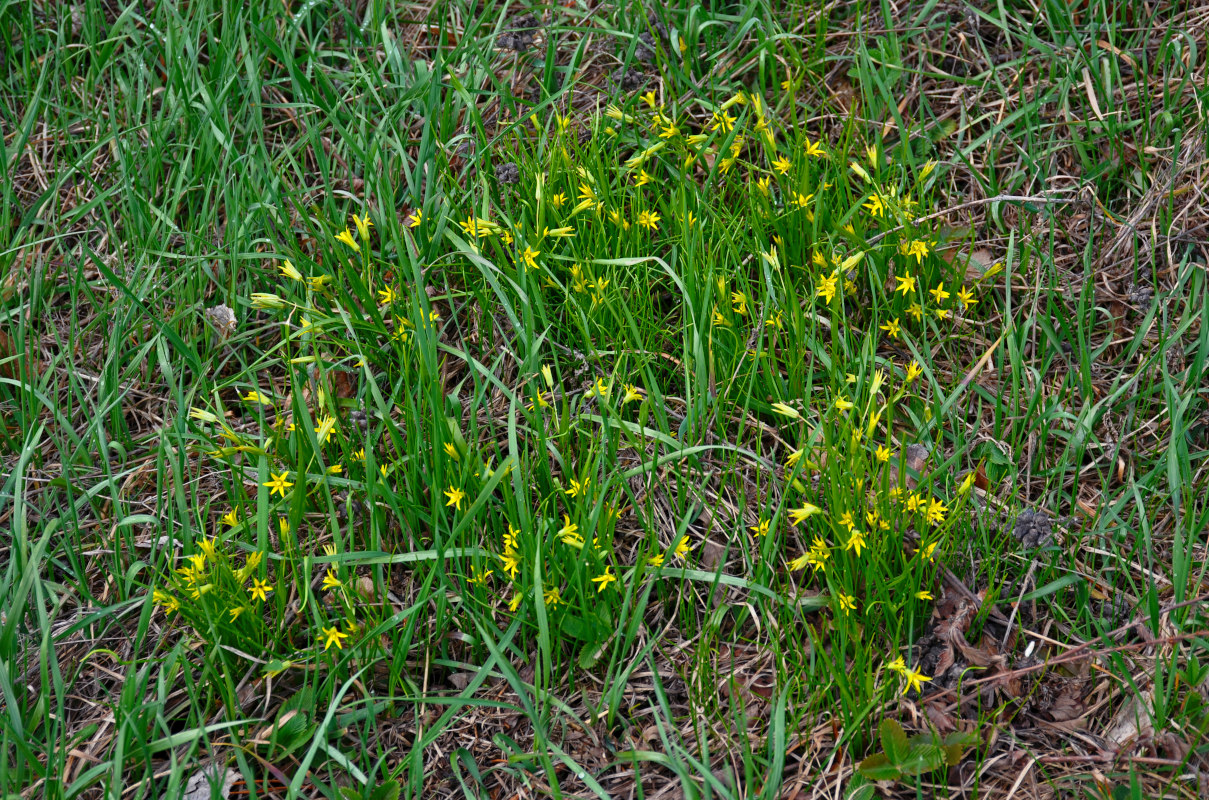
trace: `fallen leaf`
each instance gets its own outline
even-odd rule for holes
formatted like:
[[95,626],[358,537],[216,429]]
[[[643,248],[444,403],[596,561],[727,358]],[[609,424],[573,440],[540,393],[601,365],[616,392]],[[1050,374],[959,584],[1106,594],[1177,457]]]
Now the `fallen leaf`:
[[217,764],[209,764],[193,773],[188,780],[181,800],[211,800],[214,788],[219,788],[219,797],[226,800],[231,796],[231,790],[239,779],[238,773],[233,769],[221,767]]

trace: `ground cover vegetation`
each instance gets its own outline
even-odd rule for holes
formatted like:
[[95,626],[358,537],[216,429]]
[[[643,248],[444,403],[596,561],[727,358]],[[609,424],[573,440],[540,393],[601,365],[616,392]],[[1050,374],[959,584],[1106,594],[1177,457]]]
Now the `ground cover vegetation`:
[[5,797],[543,797],[1204,796],[1209,665],[1206,641],[1207,241],[1204,36],[1209,5],[1042,2],[565,4],[87,0],[0,3],[0,407],[0,521],[0,785]]

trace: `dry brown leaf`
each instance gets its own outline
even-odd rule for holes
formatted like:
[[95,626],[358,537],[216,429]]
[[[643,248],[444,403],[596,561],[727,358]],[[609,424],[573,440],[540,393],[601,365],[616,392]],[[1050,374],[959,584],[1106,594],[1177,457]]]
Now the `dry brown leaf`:
[[939,734],[946,734],[956,730],[957,728],[956,722],[953,717],[936,702],[929,702],[924,704],[924,709],[929,721]]
[[240,778],[235,770],[221,767],[217,764],[210,764],[193,773],[187,781],[182,800],[209,800],[212,796],[212,787],[220,786],[219,796],[225,800],[231,796],[231,791]]
[[1077,719],[1084,713],[1085,707],[1081,699],[1078,685],[1070,684],[1063,688],[1049,708],[1043,710],[1052,722],[1064,722]]

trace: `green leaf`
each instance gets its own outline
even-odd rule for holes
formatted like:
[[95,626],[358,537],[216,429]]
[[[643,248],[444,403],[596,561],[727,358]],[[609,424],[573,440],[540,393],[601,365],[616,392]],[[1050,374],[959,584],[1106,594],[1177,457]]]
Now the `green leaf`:
[[391,779],[380,784],[373,789],[370,796],[371,800],[398,800],[401,793],[401,786],[397,780]]
[[917,744],[911,747],[907,755],[898,766],[903,774],[912,776],[934,771],[945,764],[945,755],[941,748],[934,744]]
[[886,755],[892,764],[899,764],[906,758],[910,748],[907,737],[902,727],[897,721],[888,719],[882,721],[879,727],[882,745]]
[[1084,578],[1078,574],[1069,574],[1050,582],[1039,588],[1022,596],[1018,602],[1026,602],[1053,594],[1070,585],[1084,581]]
[[844,795],[844,800],[871,800],[875,793],[876,789],[874,784],[867,782],[866,778],[859,773],[854,775],[849,782]]
[[891,763],[884,753],[877,753],[866,758],[858,767],[858,772],[866,778],[874,781],[891,780],[897,780],[902,774],[898,767]]
[[944,737],[940,745],[945,755],[945,763],[949,766],[955,766],[959,764],[967,749],[975,746],[981,741],[979,736],[975,733],[969,732],[954,732]]

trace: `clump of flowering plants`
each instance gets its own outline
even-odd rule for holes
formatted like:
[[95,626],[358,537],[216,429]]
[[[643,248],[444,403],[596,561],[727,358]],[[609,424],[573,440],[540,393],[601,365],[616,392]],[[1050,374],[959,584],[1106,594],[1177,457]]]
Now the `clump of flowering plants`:
[[[787,462],[789,535],[785,550],[788,569],[800,591],[821,592],[828,598],[829,612],[812,620],[812,636],[836,662],[837,680],[842,686],[845,674],[874,676],[878,662],[885,666],[880,687],[888,693],[898,686],[892,675],[898,675],[904,689],[920,682],[920,673],[892,655],[913,637],[928,614],[939,567],[938,563],[952,537],[953,526],[970,487],[968,478],[949,499],[935,494],[930,478],[908,457],[909,441],[896,427],[896,412],[909,400],[922,371],[915,361],[903,367],[879,366],[859,375],[847,374],[803,409],[803,403],[779,402],[772,409],[784,420],[782,432],[795,437],[799,445]],[[873,685],[861,690],[850,686],[846,696],[867,696]],[[855,673],[848,668],[853,661],[871,667]]]

